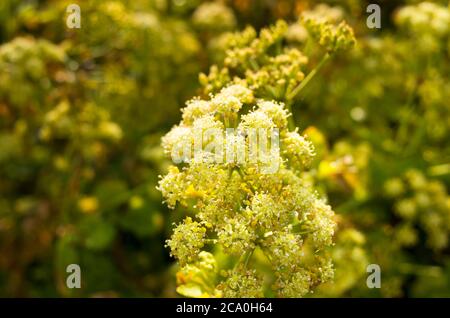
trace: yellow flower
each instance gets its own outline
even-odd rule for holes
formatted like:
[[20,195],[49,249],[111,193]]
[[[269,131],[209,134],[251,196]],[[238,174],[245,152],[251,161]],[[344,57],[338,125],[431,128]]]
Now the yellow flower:
[[90,214],[95,212],[98,210],[99,204],[97,198],[92,196],[87,196],[78,200],[78,206],[79,208],[82,213]]
[[205,196],[205,192],[200,190],[196,190],[192,184],[190,185],[189,185],[185,192],[186,197],[189,198],[196,198],[200,199],[204,197]]

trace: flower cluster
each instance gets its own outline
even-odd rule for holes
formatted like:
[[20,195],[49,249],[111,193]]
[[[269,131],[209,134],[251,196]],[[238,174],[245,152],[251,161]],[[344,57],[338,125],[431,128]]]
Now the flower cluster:
[[224,42],[225,59],[221,67],[214,65],[210,70],[209,74],[200,74],[200,81],[206,94],[218,92],[221,88],[232,83],[245,83],[258,97],[280,101],[290,104],[310,78],[306,78],[305,73],[307,69],[308,59],[296,45],[285,45],[293,36],[293,28],[304,30],[306,37],[310,36],[326,48],[325,62],[332,55],[339,51],[347,50],[353,47],[356,42],[351,28],[343,20],[339,25],[335,25],[333,20],[318,20],[312,17],[306,17],[299,20],[296,24],[289,26],[283,21],[279,21],[271,27],[262,30],[259,37],[253,27],[247,27],[244,31],[226,35]]
[[[206,85],[205,91],[211,93],[208,98],[197,97],[187,102],[181,123],[173,128],[161,141],[167,156],[186,147],[191,148],[199,137],[203,137],[201,144],[205,142],[205,131],[212,128],[224,132],[214,137],[206,137],[207,142],[214,138],[221,148],[230,156],[240,156],[240,149],[245,150],[240,160],[215,161],[213,152],[204,147],[193,156],[184,156],[181,168],[173,167],[161,179],[158,187],[169,206],[173,208],[178,204],[193,209],[196,221],[189,217],[174,229],[174,235],[167,241],[173,255],[177,258],[181,266],[181,272],[186,272],[186,266],[194,267],[200,256],[202,247],[216,246],[228,261],[223,262],[236,264],[231,268],[223,264],[215,270],[217,285],[208,287],[210,296],[241,297],[259,296],[272,294],[284,297],[299,297],[308,293],[316,286],[331,279],[333,275],[333,266],[325,247],[331,245],[335,227],[334,212],[316,192],[306,173],[315,154],[313,144],[295,128],[289,128],[290,112],[284,104],[267,98],[267,89],[274,85],[286,88],[290,88],[287,78],[297,84],[302,80],[295,75],[307,60],[300,51],[280,48],[277,55],[269,56],[267,51],[274,45],[280,44],[286,30],[285,22],[278,22],[274,27],[262,30],[258,38],[251,28],[233,37],[224,63],[231,69],[242,69],[244,77],[235,76],[230,80],[227,66],[220,72],[218,68],[212,69],[213,74],[201,78]],[[248,149],[252,148],[250,129],[263,130],[277,130],[280,144],[278,151],[264,152],[264,158],[256,160],[251,156],[246,156]],[[272,270],[270,286],[258,271],[257,263],[266,263]],[[188,280],[183,283],[184,295],[194,296],[199,294],[186,292],[186,287],[193,282]],[[266,81],[253,81],[256,73],[265,73]],[[275,162],[277,169],[264,173],[263,168]],[[224,73],[225,83],[214,77]],[[260,137],[271,146],[268,136]],[[289,65],[291,60],[299,64]]]
[[[192,220],[193,219],[189,217],[184,220],[185,221],[177,226],[171,239],[167,241],[167,245],[171,248],[171,254],[176,257],[179,261],[181,265],[184,265],[191,262],[196,259],[201,249],[204,245],[204,239],[206,228],[199,223]],[[179,244],[180,242],[184,242],[184,244]],[[195,258],[192,256],[195,255]]]
[[414,32],[425,33],[429,32],[439,36],[446,36],[450,31],[450,10],[441,5],[430,2],[422,2],[416,5],[406,6],[400,9],[395,18],[397,23],[398,24],[405,28],[412,28]]
[[325,21],[333,23],[341,22],[344,17],[344,11],[341,7],[337,6],[330,6],[326,4],[322,3],[317,5],[313,8],[302,12],[302,17],[309,20],[321,22]]
[[192,18],[194,26],[195,26],[201,30],[214,31],[220,32],[232,30],[236,26],[237,22],[233,12],[230,8],[219,2],[204,2],[196,9],[194,13]]
[[431,248],[435,250],[440,250],[444,249],[449,245],[450,223],[450,198],[447,193],[445,185],[438,181],[427,179],[419,170],[408,170],[402,178],[394,178],[386,181],[384,189],[386,194],[391,198],[395,199],[394,208],[395,213],[401,219],[401,224],[396,228],[395,237],[397,242],[402,246],[412,246],[417,244],[419,240],[419,231],[426,233],[426,244]]
[[319,44],[325,48],[328,52],[332,52],[345,51],[354,46],[356,42],[353,32],[350,26],[343,21],[338,24],[337,26],[330,23],[326,20],[320,20],[312,19],[307,16],[303,19],[305,19],[305,23],[306,27],[312,36],[318,40]]
[[218,292],[220,296],[228,298],[260,298],[264,296],[263,291],[263,278],[257,274],[256,270],[249,270],[244,268],[244,266],[240,266],[237,268],[224,273],[225,278],[217,287]]
[[[5,71],[0,73],[0,98],[16,105],[19,109],[23,109],[27,101],[34,99],[37,101],[42,100],[44,97],[56,83],[64,81],[67,75],[61,71],[61,66],[67,56],[64,49],[45,40],[37,40],[32,37],[17,37],[12,41],[1,46],[0,49],[0,68]],[[40,89],[37,93],[36,86]],[[19,64],[22,67],[14,67]],[[61,72],[57,73],[58,69]]]

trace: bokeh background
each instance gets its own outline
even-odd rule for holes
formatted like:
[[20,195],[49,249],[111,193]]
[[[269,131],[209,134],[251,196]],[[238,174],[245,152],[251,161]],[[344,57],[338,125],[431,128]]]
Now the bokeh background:
[[[448,1],[378,1],[382,11],[382,29],[368,29],[366,8],[370,1],[357,0],[327,1],[287,0],[227,0],[221,1],[183,0],[69,0],[1,0],[0,5],[0,297],[175,297],[175,266],[163,242],[170,236],[172,223],[180,219],[185,210],[168,211],[155,187],[168,165],[159,146],[160,139],[180,117],[180,108],[199,91],[198,74],[223,59],[225,34],[251,25],[258,30],[282,18],[291,23],[291,41],[306,46],[307,34],[294,23],[302,13],[307,12],[336,21],[344,19],[354,28],[358,43],[352,52],[337,57],[323,69],[293,108],[299,126],[315,143],[318,152],[313,177],[337,214],[338,227],[333,254],[336,270],[335,281],[322,287],[312,296],[335,297],[450,297],[450,195],[450,10]],[[82,271],[82,289],[68,289],[65,284],[67,264],[80,264]],[[379,264],[382,271],[382,289],[368,289],[366,285],[366,265]],[[66,25],[66,7],[74,2],[81,7],[81,29],[69,29]]]

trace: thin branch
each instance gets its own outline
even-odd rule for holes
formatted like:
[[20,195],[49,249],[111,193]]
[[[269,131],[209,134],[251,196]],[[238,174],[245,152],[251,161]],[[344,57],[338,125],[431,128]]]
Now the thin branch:
[[290,101],[294,99],[307,85],[311,80],[318,72],[331,57],[330,53],[326,53],[318,64],[307,76],[304,80],[287,95],[287,100]]

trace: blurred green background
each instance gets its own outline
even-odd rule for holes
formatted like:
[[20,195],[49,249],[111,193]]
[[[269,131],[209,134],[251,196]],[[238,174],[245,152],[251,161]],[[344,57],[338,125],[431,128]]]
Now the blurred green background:
[[[223,34],[251,25],[259,29],[281,18],[292,24],[292,41],[308,49],[294,23],[304,11],[338,21],[345,18],[354,29],[359,45],[349,54],[338,57],[325,67],[293,108],[300,126],[315,143],[318,155],[314,178],[336,211],[339,227],[333,252],[336,270],[335,283],[321,287],[315,296],[410,297],[450,296],[450,199],[448,192],[450,181],[450,13],[448,1],[379,1],[382,12],[382,29],[369,29],[366,25],[366,8],[370,1],[349,0],[324,2],[295,0],[238,0],[218,1],[184,0],[84,1],[64,0],[2,0],[0,4],[0,297],[25,297],[175,297],[175,269],[164,246],[173,222],[179,219],[183,211],[168,212],[155,186],[168,165],[159,146],[160,139],[180,117],[179,108],[199,91],[198,74],[223,58]],[[382,271],[382,289],[373,291],[366,287],[366,264],[380,264]],[[69,290],[66,286],[66,265],[81,264],[82,288]],[[81,29],[68,29],[66,7],[74,2],[81,7]]]

